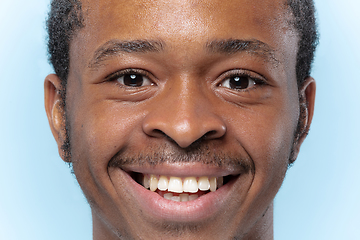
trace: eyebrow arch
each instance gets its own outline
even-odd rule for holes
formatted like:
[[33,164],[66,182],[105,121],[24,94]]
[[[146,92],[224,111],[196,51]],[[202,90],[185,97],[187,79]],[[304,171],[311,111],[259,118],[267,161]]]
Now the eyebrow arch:
[[89,67],[93,68],[99,65],[104,61],[111,57],[116,56],[120,53],[138,53],[155,52],[159,52],[164,50],[164,45],[165,45],[162,41],[154,40],[134,40],[128,41],[114,40],[110,40],[104,44],[99,47],[95,52],[93,57],[90,62]]
[[263,42],[259,40],[255,39],[246,40],[238,39],[228,39],[224,40],[215,40],[211,41],[206,44],[206,48],[212,53],[216,53],[235,54],[241,52],[245,52],[251,54],[257,55],[264,59],[264,61],[271,61],[276,65],[280,62],[275,56],[275,49]]

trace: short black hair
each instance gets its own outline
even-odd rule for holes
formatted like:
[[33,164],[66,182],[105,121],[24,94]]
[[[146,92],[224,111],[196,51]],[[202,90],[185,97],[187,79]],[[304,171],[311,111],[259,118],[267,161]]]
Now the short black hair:
[[[48,42],[48,50],[49,60],[53,67],[55,72],[62,82],[62,86],[66,88],[66,84],[68,76],[70,59],[69,58],[69,49],[70,43],[77,31],[84,27],[84,22],[81,4],[80,0],[51,0],[51,8],[47,20]],[[299,38],[296,67],[296,75],[298,86],[301,86],[306,77],[310,76],[311,68],[314,57],[315,50],[318,43],[318,35],[315,14],[315,9],[313,0],[287,0],[287,4],[291,10],[292,18],[290,24],[296,29]]]
[[84,23],[82,11],[82,6],[80,0],[51,0],[51,6],[47,21],[48,43],[48,52],[49,60],[53,67],[57,76],[60,78],[63,87],[66,88],[66,85],[69,71],[70,59],[70,43],[77,31],[84,27]]
[[317,30],[317,26],[315,14],[315,8],[313,0],[287,0],[287,4],[292,12],[292,18],[289,23],[294,27],[297,32],[299,38],[298,47],[296,66],[296,76],[299,88],[306,78],[310,76],[312,65],[314,58],[315,51],[318,44],[319,39],[319,35]]

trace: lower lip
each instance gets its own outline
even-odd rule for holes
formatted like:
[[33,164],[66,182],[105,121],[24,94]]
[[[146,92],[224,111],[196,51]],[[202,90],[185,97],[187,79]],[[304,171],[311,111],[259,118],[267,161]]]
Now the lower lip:
[[145,213],[152,218],[160,220],[181,222],[200,221],[214,217],[219,213],[227,206],[226,201],[229,197],[232,185],[235,181],[233,180],[223,186],[214,192],[210,192],[201,196],[195,200],[184,202],[179,202],[168,200],[162,197],[157,193],[150,191],[142,186],[132,179],[130,175],[119,169],[122,172],[129,187],[128,190],[143,211]]

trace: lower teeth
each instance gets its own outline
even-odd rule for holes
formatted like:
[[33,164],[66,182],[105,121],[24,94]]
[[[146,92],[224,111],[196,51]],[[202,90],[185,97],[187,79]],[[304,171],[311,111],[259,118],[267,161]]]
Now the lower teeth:
[[185,202],[194,200],[198,198],[198,194],[181,194],[177,196],[174,196],[173,193],[165,193],[163,197],[168,200],[170,200],[180,202]]

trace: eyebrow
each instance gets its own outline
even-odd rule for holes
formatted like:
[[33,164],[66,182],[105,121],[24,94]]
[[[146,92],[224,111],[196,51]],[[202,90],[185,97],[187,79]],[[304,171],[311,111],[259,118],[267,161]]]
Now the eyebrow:
[[[114,40],[110,40],[101,46],[95,51],[94,55],[89,64],[89,68],[95,68],[105,61],[110,58],[118,55],[121,53],[136,53],[159,52],[163,51],[165,46],[164,42],[160,40],[132,40],[128,41]],[[216,40],[210,41],[206,43],[205,47],[208,51],[212,53],[233,54],[244,52],[262,57],[261,58],[265,61],[269,61],[273,62],[276,66],[279,62],[275,56],[275,50],[267,44],[259,40],[255,39],[248,40],[236,39],[226,39],[224,40]]]
[[89,67],[92,68],[96,67],[109,58],[119,55],[121,53],[137,53],[158,52],[163,51],[165,45],[162,41],[154,40],[134,40],[130,41],[110,40],[101,46],[95,51],[94,56],[90,62]]
[[240,52],[244,52],[255,55],[260,56],[265,61],[270,61],[277,65],[280,61],[275,57],[275,49],[269,45],[259,40],[255,39],[248,40],[236,39],[228,39],[224,40],[215,40],[211,41],[206,44],[206,48],[212,53],[235,54]]

